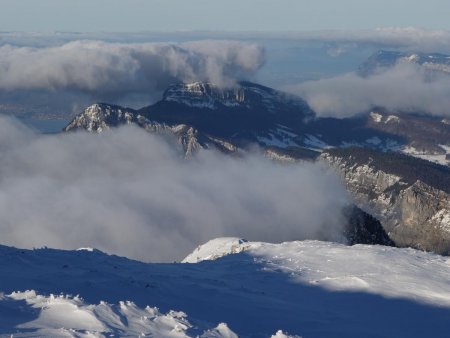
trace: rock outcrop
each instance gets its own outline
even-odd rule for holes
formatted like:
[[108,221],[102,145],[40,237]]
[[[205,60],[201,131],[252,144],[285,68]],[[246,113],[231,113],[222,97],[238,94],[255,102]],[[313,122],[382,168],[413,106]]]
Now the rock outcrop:
[[379,219],[391,239],[399,246],[411,247],[443,254],[450,254],[450,168],[400,154],[381,153],[365,149],[348,148],[350,149],[337,149],[325,151],[320,158],[331,165],[343,179],[348,189],[353,195],[358,205],[365,210]]

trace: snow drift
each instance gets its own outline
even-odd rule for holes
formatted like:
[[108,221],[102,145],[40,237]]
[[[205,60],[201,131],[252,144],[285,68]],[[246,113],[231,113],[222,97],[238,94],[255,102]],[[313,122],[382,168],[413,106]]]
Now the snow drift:
[[234,238],[220,238],[203,245],[193,253],[200,262],[193,264],[147,264],[105,254],[97,250],[65,251],[48,249],[26,250],[0,246],[0,268],[2,275],[0,286],[0,335],[8,337],[41,336],[134,336],[141,334],[180,337],[269,337],[277,331],[276,337],[286,337],[285,332],[311,338],[335,338],[338,331],[340,336],[352,338],[369,337],[398,337],[421,338],[426,336],[447,337],[450,311],[449,258],[413,250],[364,245],[348,246],[318,241],[289,242],[278,244],[247,242]]

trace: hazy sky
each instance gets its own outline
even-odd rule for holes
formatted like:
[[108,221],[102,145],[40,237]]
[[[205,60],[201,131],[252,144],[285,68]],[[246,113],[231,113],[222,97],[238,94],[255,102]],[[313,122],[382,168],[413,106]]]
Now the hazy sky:
[[314,0],[228,0],[224,1],[208,0],[0,0],[0,31],[107,31],[186,30],[308,30],[335,29],[369,29],[378,27],[411,26],[433,29],[450,29],[450,22],[447,17],[450,12],[450,1],[446,0]]

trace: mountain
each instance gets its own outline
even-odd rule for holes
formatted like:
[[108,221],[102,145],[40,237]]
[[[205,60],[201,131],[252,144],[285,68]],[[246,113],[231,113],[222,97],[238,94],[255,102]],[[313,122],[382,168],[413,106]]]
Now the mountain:
[[129,337],[142,336],[165,337],[280,337],[336,337],[336,333],[344,337],[425,337],[429,335],[439,338],[448,336],[448,319],[450,315],[449,262],[447,258],[414,250],[365,245],[347,246],[326,242],[308,241],[274,244],[250,242],[237,238],[220,238],[201,246],[184,260],[191,263],[149,264],[110,255],[88,248],[75,251],[47,249],[26,250],[0,246],[0,268],[2,272],[0,287],[0,337]]
[[[191,144],[201,148],[215,147],[227,152],[234,152],[239,148],[243,148],[252,143],[265,144],[282,147],[299,145],[294,140],[298,135],[286,125],[303,128],[305,120],[313,118],[313,113],[303,100],[266,87],[246,82],[242,82],[236,89],[222,89],[209,83],[177,84],[169,87],[163,95],[162,100],[151,106],[135,110],[104,104],[97,104],[87,108],[84,112],[77,116],[64,130],[69,131],[79,129],[99,132],[105,129],[128,123],[134,123],[150,131],[174,133],[179,140],[187,140],[181,144]],[[185,147],[186,152],[190,151]]]
[[316,157],[321,150],[332,147],[360,146],[381,150],[394,150],[405,151],[418,156],[440,156],[436,159],[447,164],[446,156],[450,153],[450,125],[443,119],[383,112],[382,110],[352,118],[341,119],[331,118],[318,118],[302,99],[259,85],[248,82],[240,82],[236,88],[223,89],[208,83],[176,84],[169,87],[165,92],[161,100],[150,106],[137,110],[106,104],[95,104],[74,118],[63,130],[70,131],[82,129],[95,132],[125,124],[134,124],[153,132],[175,135],[188,155],[196,149],[213,147],[228,153],[233,153],[244,149],[256,143],[272,156],[288,159],[310,159]]
[[[161,100],[150,106],[136,110],[105,104],[95,104],[74,118],[64,130],[68,132],[78,130],[98,132],[124,124],[134,124],[151,132],[175,136],[187,156],[202,148],[214,148],[229,154],[242,154],[253,145],[258,145],[265,156],[281,162],[312,161],[321,160],[340,170],[349,190],[356,198],[357,204],[365,213],[356,208],[346,215],[350,225],[346,225],[346,236],[350,244],[365,243],[408,246],[446,254],[450,253],[450,237],[445,229],[450,226],[450,219],[447,215],[448,191],[442,185],[447,184],[450,153],[450,125],[446,119],[441,118],[387,111],[381,108],[352,118],[318,118],[302,99],[259,85],[248,82],[240,82],[236,88],[225,89],[206,83],[178,84],[168,87]],[[430,183],[431,177],[423,177],[423,173],[439,172],[438,179]],[[430,162],[436,162],[447,166],[436,171]],[[411,182],[411,173],[417,173],[417,167],[424,171]],[[388,163],[396,163],[387,168],[382,167]],[[394,169],[395,165],[400,165],[401,171]],[[359,158],[358,164],[352,162],[355,158]],[[422,195],[434,198],[417,198]]]
[[358,74],[364,77],[370,76],[386,70],[398,64],[404,63],[405,64],[415,64],[420,66],[427,71],[431,73],[435,72],[443,74],[450,74],[450,55],[448,55],[437,53],[410,53],[395,51],[390,51],[380,50],[367,59],[358,69]]
[[341,176],[360,207],[380,220],[389,237],[399,246],[409,246],[448,255],[450,251],[450,168],[412,157],[392,152],[378,152],[373,150],[361,148],[326,149],[321,155],[321,159],[335,168]]

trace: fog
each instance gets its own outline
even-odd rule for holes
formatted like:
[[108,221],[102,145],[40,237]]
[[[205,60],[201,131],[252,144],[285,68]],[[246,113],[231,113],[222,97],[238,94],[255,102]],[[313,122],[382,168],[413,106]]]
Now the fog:
[[339,76],[315,81],[310,81],[286,87],[287,91],[302,96],[319,116],[347,117],[370,110],[374,107],[383,107],[389,110],[428,114],[442,116],[450,116],[450,76],[445,73],[432,73],[419,65],[413,64],[404,64],[400,63],[388,70],[366,78],[360,76],[354,72]]
[[308,238],[340,240],[343,221],[340,210],[349,200],[338,178],[317,164],[280,165],[257,155],[235,158],[210,151],[202,151],[192,158],[184,160],[181,150],[174,146],[174,141],[150,134],[135,127],[124,127],[99,134],[82,132],[53,135],[36,134],[14,121],[2,118],[0,122],[0,229],[3,244],[21,247],[50,247],[70,249],[81,247],[93,247],[112,253],[148,261],[169,261],[181,259],[201,243],[220,236],[235,236],[255,240],[275,242]]

